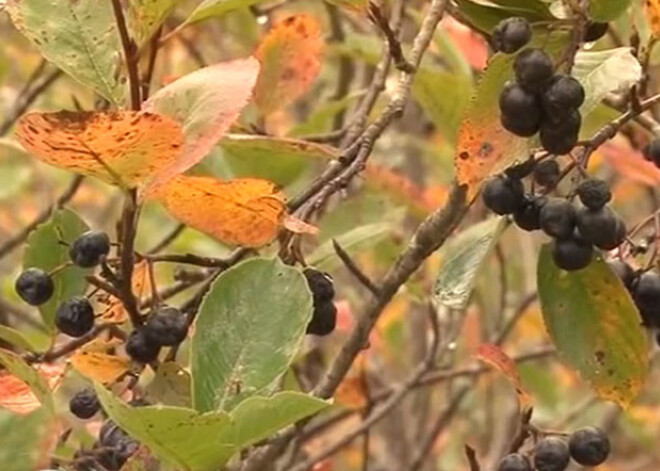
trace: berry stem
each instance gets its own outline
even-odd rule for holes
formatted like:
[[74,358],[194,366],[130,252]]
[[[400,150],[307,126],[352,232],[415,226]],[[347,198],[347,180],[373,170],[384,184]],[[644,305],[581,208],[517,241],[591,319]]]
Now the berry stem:
[[133,326],[136,327],[142,325],[142,318],[140,314],[138,304],[132,289],[132,277],[135,260],[134,245],[139,214],[139,206],[137,200],[137,189],[130,189],[125,198],[123,213],[120,225],[120,241],[121,245],[120,258],[120,273],[115,287],[120,295],[119,297],[124,305]]

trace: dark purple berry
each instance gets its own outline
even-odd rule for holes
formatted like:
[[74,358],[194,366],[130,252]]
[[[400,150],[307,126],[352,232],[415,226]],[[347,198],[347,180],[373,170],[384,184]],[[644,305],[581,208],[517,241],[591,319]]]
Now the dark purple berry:
[[585,92],[583,86],[575,78],[565,75],[555,75],[552,79],[546,90],[541,95],[541,102],[545,115],[552,120],[556,121],[560,121],[570,112],[577,109],[584,103],[585,97]]
[[158,342],[155,341],[146,333],[144,328],[137,328],[130,333],[125,346],[126,353],[135,361],[142,363],[150,363],[157,359],[161,346]]
[[635,277],[635,273],[633,269],[630,265],[623,261],[619,260],[612,260],[607,262],[608,265],[614,274],[621,280],[625,287],[629,289],[632,287]]
[[549,188],[553,188],[558,183],[560,175],[560,167],[558,162],[553,159],[546,159],[539,163],[534,171],[533,177],[535,182],[540,185]]
[[500,21],[493,31],[492,38],[492,45],[495,50],[510,54],[516,52],[528,43],[532,37],[532,29],[530,24],[525,18],[519,17],[511,17]]
[[538,442],[534,448],[534,465],[537,471],[564,471],[568,466],[570,459],[570,455],[569,448],[565,441],[556,437],[548,437]]
[[303,272],[304,277],[305,275],[306,280],[315,301],[329,301],[333,299],[335,295],[334,285],[331,277],[327,273],[308,267]]
[[505,170],[506,176],[513,179],[522,179],[527,177],[534,172],[537,165],[537,161],[533,157],[529,157],[526,161],[521,162],[511,166]]
[[531,465],[528,459],[524,456],[518,453],[511,453],[503,458],[498,464],[497,471],[532,471]]
[[654,272],[645,272],[635,279],[632,286],[632,293],[634,302],[640,313],[643,325],[650,327],[660,327],[660,275]]
[[586,30],[584,36],[584,42],[591,42],[596,41],[604,36],[607,32],[609,27],[608,23],[590,22],[587,25]]
[[15,289],[19,296],[27,303],[34,306],[38,306],[44,304],[52,297],[54,290],[54,284],[52,279],[44,270],[37,268],[28,268],[20,274],[15,283]]
[[546,200],[545,198],[533,196],[528,196],[525,200],[524,204],[514,212],[513,217],[517,226],[526,231],[533,231],[541,228],[540,221],[540,215],[541,209]]
[[499,97],[499,106],[502,117],[501,119],[503,127],[513,133],[522,137],[528,137],[536,133],[540,127],[542,115],[540,102],[534,93],[528,92],[515,82],[511,81],[506,83]]
[[586,427],[572,433],[569,439],[569,447],[571,456],[579,465],[592,467],[599,465],[606,461],[610,453],[611,448],[609,439],[603,431],[595,427]]
[[321,336],[328,335],[333,332],[336,326],[337,309],[332,301],[326,301],[315,304],[314,308],[312,318],[306,329],[306,333]]
[[188,329],[188,323],[187,318],[178,308],[167,306],[161,306],[148,319],[144,328],[146,333],[152,341],[162,346],[174,346],[184,341],[187,335]]
[[69,255],[74,264],[81,267],[88,268],[98,265],[103,257],[107,256],[110,250],[110,241],[108,236],[105,232],[95,231],[88,231],[77,238],[70,247]]
[[546,120],[541,124],[540,131],[540,140],[544,149],[551,154],[560,155],[566,154],[572,150],[577,144],[582,120],[579,111],[573,110],[566,115],[562,120],[555,122],[551,120]]
[[606,204],[611,201],[612,197],[608,183],[599,179],[587,179],[580,183],[577,189],[577,193],[582,203],[587,207],[594,210],[600,209]]
[[517,179],[512,179],[505,176],[499,176],[489,180],[486,184],[482,192],[482,198],[486,207],[497,214],[502,215],[511,214],[519,208],[524,202],[524,188],[522,182]]
[[591,261],[593,253],[593,248],[591,244],[576,236],[570,238],[554,240],[552,247],[552,254],[555,264],[560,268],[567,271],[576,271],[587,267]]
[[100,410],[101,406],[95,391],[91,388],[86,388],[77,392],[71,399],[69,403],[69,409],[72,414],[81,419],[88,419],[95,415]]
[[646,160],[653,162],[656,166],[660,168],[660,138],[654,138],[643,150],[643,154]]
[[94,309],[88,299],[82,296],[76,296],[62,303],[57,309],[55,316],[55,325],[60,332],[72,337],[80,337],[86,334],[93,328],[95,319]]
[[625,224],[622,219],[607,207],[602,207],[596,211],[585,207],[580,209],[577,214],[577,226],[580,233],[585,240],[599,248],[606,250],[611,250],[619,246],[625,239],[626,233]]
[[553,76],[554,70],[554,66],[551,58],[543,51],[539,49],[530,48],[519,53],[514,62],[514,69],[517,80],[521,86],[530,91],[535,92],[539,91],[545,87]]
[[560,198],[551,198],[541,207],[540,218],[540,226],[547,235],[560,239],[567,239],[573,235],[576,224],[576,211],[573,205],[567,200]]

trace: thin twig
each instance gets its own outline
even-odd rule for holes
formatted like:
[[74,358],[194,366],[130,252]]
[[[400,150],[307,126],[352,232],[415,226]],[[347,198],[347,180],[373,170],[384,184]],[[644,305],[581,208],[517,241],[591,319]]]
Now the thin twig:
[[185,224],[180,223],[159,242],[146,253],[150,255],[156,254],[160,252],[170,245],[186,228]]
[[120,0],[111,0],[118,30],[123,50],[128,77],[131,101],[131,109],[138,111],[141,105],[140,90],[137,56],[136,55],[137,49],[133,41],[129,35],[122,7]]
[[386,17],[382,13],[381,9],[377,4],[370,0],[368,8],[368,13],[371,20],[378,26],[385,36],[386,38],[389,49],[389,53],[397,69],[403,72],[410,73],[414,72],[414,66],[408,62],[405,58],[402,50],[401,43],[397,37],[396,33],[391,29]]
[[355,278],[367,288],[374,296],[379,296],[379,289],[370,279],[367,275],[363,273],[356,263],[344,249],[339,244],[336,239],[332,239],[332,244],[335,251],[340,259]]
[[468,445],[465,445],[464,449],[466,457],[468,461],[470,467],[470,471],[481,471],[481,469],[474,449]]

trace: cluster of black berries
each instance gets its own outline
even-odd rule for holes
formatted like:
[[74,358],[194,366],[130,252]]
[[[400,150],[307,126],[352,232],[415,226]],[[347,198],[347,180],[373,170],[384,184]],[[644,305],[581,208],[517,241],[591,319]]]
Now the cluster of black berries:
[[611,250],[617,247],[626,239],[626,227],[624,221],[606,205],[611,199],[611,193],[606,182],[596,179],[586,179],[577,187],[577,194],[582,204],[579,208],[566,199],[557,197],[548,197],[526,193],[521,178],[533,172],[535,181],[547,187],[555,185],[559,177],[559,166],[553,159],[537,164],[532,158],[529,161],[511,168],[503,174],[488,181],[484,187],[482,197],[487,208],[500,215],[513,215],[514,222],[522,229],[528,231],[541,229],[553,239],[553,258],[558,267],[568,271],[580,270],[589,264],[595,247],[605,250]]
[[313,297],[313,313],[312,318],[306,329],[306,333],[320,336],[324,336],[329,334],[334,331],[336,324],[337,311],[333,301],[335,294],[332,278],[328,274],[312,268],[306,268],[303,272]]
[[[542,49],[530,48],[524,50],[517,55],[514,62],[515,80],[507,82],[500,95],[499,102],[502,126],[510,132],[521,137],[531,137],[538,132],[542,146],[548,153],[560,155],[568,153],[577,143],[582,120],[579,108],[584,102],[585,96],[584,88],[574,77],[555,73],[552,59]],[[516,52],[531,40],[531,28],[524,18],[513,17],[503,20],[495,29],[492,42],[497,49],[507,53]]]
[[580,465],[591,467],[597,466],[605,462],[610,453],[610,442],[606,434],[598,428],[592,427],[585,427],[574,432],[568,437],[568,441],[557,436],[547,437],[537,442],[532,451],[532,461],[522,453],[512,453],[504,457],[498,465],[497,471],[564,471],[569,465],[571,458]]
[[98,438],[91,450],[78,450],[74,456],[76,471],[94,471],[98,469],[98,465],[109,471],[119,471],[126,462],[139,448],[139,442],[132,438],[122,429],[117,426],[117,424],[110,420],[106,420],[101,427]]
[[177,308],[163,305],[150,314],[145,324],[136,328],[129,334],[125,347],[126,353],[134,360],[141,363],[149,363],[155,360],[158,356],[162,347],[167,346],[174,346],[179,344],[185,340],[188,332],[188,318]]

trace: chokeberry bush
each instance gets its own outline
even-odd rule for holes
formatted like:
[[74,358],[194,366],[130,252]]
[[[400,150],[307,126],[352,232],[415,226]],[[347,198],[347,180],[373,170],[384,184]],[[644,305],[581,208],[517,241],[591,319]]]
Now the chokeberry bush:
[[0,12],[0,471],[211,471],[468,470],[473,471],[658,470],[659,408],[657,358],[660,342],[660,146],[660,1],[626,0],[4,0]]

